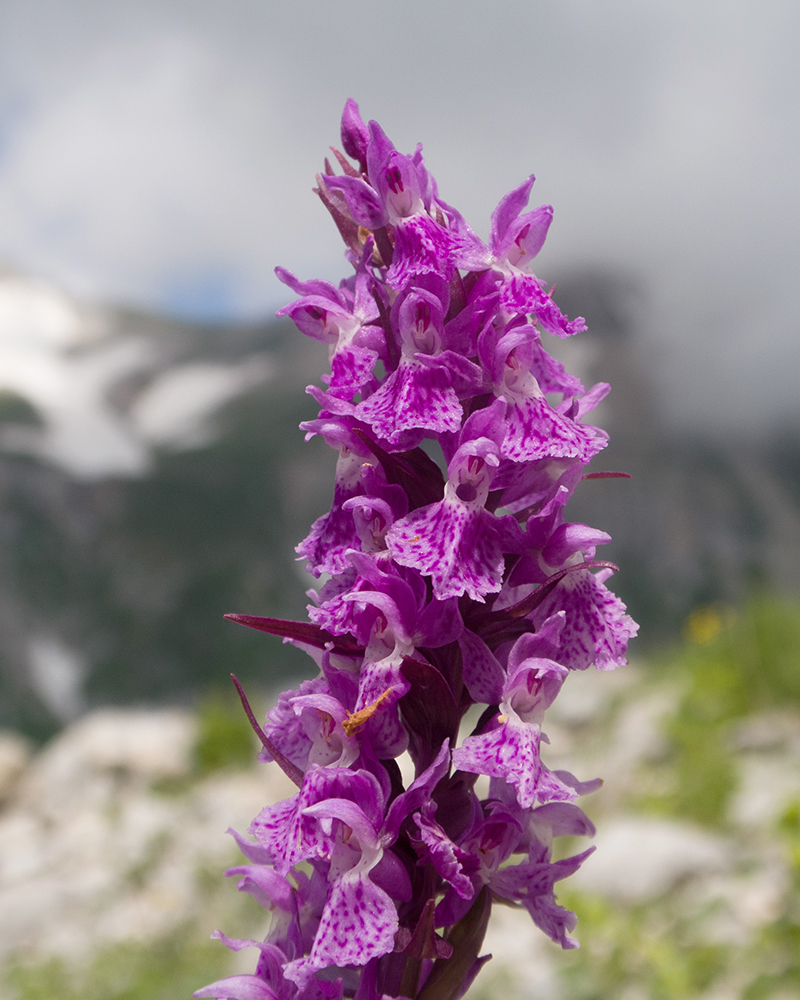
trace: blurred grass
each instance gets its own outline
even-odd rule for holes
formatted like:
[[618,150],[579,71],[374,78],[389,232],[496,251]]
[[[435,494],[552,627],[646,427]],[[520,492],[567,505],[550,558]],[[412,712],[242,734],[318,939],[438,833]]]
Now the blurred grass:
[[633,984],[641,984],[642,995],[653,1000],[679,1000],[700,995],[725,968],[727,956],[725,947],[696,940],[689,921],[662,919],[655,920],[647,905],[624,907],[613,901],[565,891],[559,895],[560,902],[579,913],[580,951],[563,955],[561,977],[569,1000],[611,1000],[618,997],[622,989]]
[[[660,898],[636,905],[577,893],[564,883],[558,900],[578,913],[580,950],[556,955],[561,1000],[783,1000],[800,995],[800,800],[787,805],[776,823],[758,830],[754,851],[769,850],[790,872],[774,916],[744,942],[709,936],[715,904],[693,898],[690,886],[680,886]],[[732,738],[736,725],[754,713],[800,712],[800,600],[756,594],[739,609],[716,605],[698,609],[687,621],[683,642],[651,664],[644,680],[649,689],[663,683],[679,688],[677,707],[664,722],[665,748],[661,758],[642,767],[659,769],[662,780],[633,804],[638,808],[700,824],[738,837],[727,812],[738,785],[739,757]],[[231,973],[231,956],[220,943],[199,941],[201,933],[194,923],[156,942],[120,944],[102,951],[87,969],[77,970],[56,959],[34,968],[20,965],[6,972],[8,996],[20,1000],[160,1000],[189,997],[195,988]],[[193,780],[217,771],[247,766],[253,762],[253,736],[233,692],[214,692],[196,705],[199,728]],[[263,915],[248,898],[233,919],[219,917],[229,932],[250,936]],[[208,872],[208,906],[218,913],[221,872]],[[600,722],[603,731],[614,722]]]
[[196,929],[188,926],[175,933],[153,942],[119,944],[101,951],[87,969],[75,969],[61,959],[53,959],[37,966],[19,965],[6,973],[4,986],[9,995],[22,1000],[174,1000],[191,997],[193,991],[230,973],[231,954],[217,942],[198,943]]
[[232,689],[210,691],[200,700],[195,709],[198,722],[198,738],[194,748],[195,770],[198,775],[204,776],[222,769],[244,769],[252,766],[254,757],[254,735],[238,697]]
[[667,790],[641,799],[639,805],[646,810],[685,819],[712,827],[726,826],[727,810],[738,784],[736,766],[730,743],[734,724],[749,714],[777,709],[800,709],[800,600],[757,593],[739,609],[717,604],[696,609],[685,624],[683,643],[653,665],[654,672],[678,683],[682,692],[677,710],[666,723],[669,750],[663,765],[668,773]]

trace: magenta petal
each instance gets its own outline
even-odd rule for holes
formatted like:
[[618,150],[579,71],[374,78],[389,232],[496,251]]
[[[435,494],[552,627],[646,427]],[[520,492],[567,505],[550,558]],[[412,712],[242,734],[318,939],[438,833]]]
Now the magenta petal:
[[501,665],[484,641],[473,632],[465,630],[459,640],[462,656],[462,677],[470,696],[474,701],[488,705],[499,704],[502,698],[505,679],[505,673]]
[[507,430],[502,449],[503,456],[517,462],[527,462],[545,458],[578,458],[586,464],[606,443],[598,439],[591,429],[573,421],[554,410],[543,396],[511,401],[507,414]]
[[464,630],[463,623],[456,598],[443,601],[434,599],[428,603],[417,618],[414,627],[414,644],[418,647],[425,647],[436,648],[457,640]]
[[506,250],[506,242],[505,237],[508,230],[523,209],[527,206],[531,190],[535,180],[534,175],[530,175],[524,182],[503,197],[494,211],[491,220],[491,246],[494,253],[498,256]]
[[334,505],[329,513],[322,516],[315,521],[309,534],[296,548],[299,557],[307,559],[306,567],[307,571],[318,577],[324,572],[334,575],[344,573],[349,567],[346,556],[347,550],[360,544],[351,511],[342,511],[342,505],[352,494],[343,491],[334,501]]
[[304,814],[316,818],[325,817],[338,820],[350,828],[362,849],[379,850],[378,834],[373,825],[360,807],[351,800],[339,798],[328,798],[303,809]]
[[348,400],[369,381],[378,359],[378,354],[373,350],[351,344],[336,351],[331,361],[331,374],[329,380],[329,392],[334,395]]
[[269,866],[261,864],[257,865],[239,866],[229,869],[225,873],[227,877],[241,876],[238,885],[238,889],[251,895],[260,905],[269,910],[276,906],[287,912],[291,912],[294,904],[295,893],[290,883]]
[[479,394],[483,390],[484,377],[481,369],[476,365],[452,350],[444,350],[438,355],[427,355],[420,353],[414,355],[418,362],[427,367],[434,367],[439,366],[445,369],[449,376],[450,383],[459,399]]
[[571,336],[586,329],[586,322],[581,316],[570,322],[561,312],[552,299],[543,289],[538,279],[533,275],[518,273],[503,283],[500,294],[501,307],[512,313],[520,313],[526,315],[534,314],[541,325],[547,332],[562,337]]
[[414,813],[414,818],[420,833],[420,839],[426,850],[423,860],[432,863],[437,873],[450,884],[462,899],[471,899],[475,894],[475,888],[470,878],[464,873],[462,865],[470,856],[465,852],[460,850],[450,839],[440,825],[422,813]]
[[435,597],[441,601],[467,593],[472,600],[484,603],[484,595],[500,591],[504,566],[503,545],[506,540],[506,521],[514,518],[498,518],[481,508],[447,498],[441,502],[417,509],[393,525],[387,535],[387,546],[398,564],[414,568],[431,577]]
[[249,831],[269,853],[271,862],[280,874],[285,875],[295,863],[307,856],[298,843],[300,838],[300,798],[299,794],[288,799],[264,808],[252,822]]
[[399,924],[395,906],[388,894],[370,881],[366,874],[354,869],[343,875],[332,884],[310,956],[290,963],[285,967],[285,977],[302,986],[315,971],[332,966],[363,966],[371,959],[392,952]]
[[247,840],[236,831],[228,827],[227,833],[234,837],[242,853],[252,862],[259,865],[267,865],[272,864],[272,855],[262,846]]
[[391,804],[385,823],[384,836],[393,842],[397,835],[403,820],[408,814],[418,809],[430,800],[433,790],[449,769],[450,759],[449,740],[444,740],[433,762],[412,783],[406,791],[397,796]]
[[453,765],[464,771],[502,778],[515,788],[517,800],[523,808],[530,808],[537,800],[541,802],[570,800],[575,798],[575,791],[564,784],[543,765],[539,757],[540,732],[538,726],[516,722],[512,720],[492,731],[467,738],[459,749],[453,751]]
[[526,268],[531,260],[538,254],[544,244],[553,216],[552,206],[544,205],[523,215],[510,227],[505,239],[506,245],[505,251],[510,263],[521,269]]
[[367,146],[369,141],[369,130],[361,118],[358,104],[350,97],[346,102],[342,116],[340,133],[343,147],[347,155],[358,161],[362,167],[366,165]]
[[593,664],[600,669],[612,669],[626,663],[628,640],[637,634],[638,627],[626,612],[624,603],[604,586],[602,575],[585,570],[568,574],[536,609],[535,620],[538,625],[555,612],[563,609],[566,613],[566,622],[561,635],[559,659],[573,669],[584,669]]
[[384,225],[386,221],[386,214],[378,193],[363,179],[345,176],[322,175],[322,180],[328,189],[341,192],[346,200],[352,219],[358,225],[371,230]]
[[453,273],[453,258],[460,244],[453,235],[424,213],[418,213],[396,224],[393,262],[387,274],[387,282],[394,288],[401,288],[416,276],[429,273],[439,274],[449,280]]
[[501,896],[521,902],[528,910],[536,924],[553,940],[566,949],[577,948],[579,944],[567,934],[574,929],[577,922],[575,914],[558,905],[555,900],[553,887],[555,882],[563,879],[574,873],[594,850],[593,846],[581,854],[552,863],[525,861],[518,865],[500,870],[493,879],[492,888]]
[[218,998],[218,1000],[278,1000],[277,994],[260,978],[252,975],[235,975],[213,983],[193,993],[193,998]]
[[442,366],[430,367],[414,362],[402,362],[379,389],[356,407],[355,416],[371,426],[377,435],[393,444],[398,442],[403,431],[421,429],[441,433],[448,431],[454,433],[461,428],[462,407],[452,386],[448,371]]

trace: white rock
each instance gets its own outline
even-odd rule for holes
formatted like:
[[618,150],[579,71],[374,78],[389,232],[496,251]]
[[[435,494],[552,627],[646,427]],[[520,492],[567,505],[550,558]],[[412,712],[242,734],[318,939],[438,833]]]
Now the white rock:
[[8,798],[29,761],[32,753],[32,747],[29,741],[19,734],[11,730],[0,730],[0,803]]
[[660,759],[668,745],[664,735],[665,720],[676,711],[679,694],[677,690],[661,687],[635,699],[626,704],[612,727],[613,748],[610,756],[614,766],[621,766],[629,773],[639,762]]
[[179,710],[137,710],[105,709],[87,715],[62,732],[40,753],[31,766],[23,794],[24,804],[55,819],[61,817],[64,811],[110,804],[121,779],[144,783],[187,774],[191,767],[196,724],[190,713]]
[[595,722],[600,714],[605,711],[611,701],[635,683],[639,676],[639,672],[631,666],[612,671],[599,671],[594,669],[573,672],[562,687],[556,700],[548,711],[547,718],[554,718],[564,725],[579,727]]
[[738,750],[747,752],[774,751],[786,748],[800,749],[800,718],[795,711],[771,711],[743,718],[734,728],[729,743]]
[[493,907],[486,936],[480,954],[492,953],[492,959],[481,970],[469,995],[474,1000],[502,997],[506,1000],[559,1000],[562,994],[557,975],[557,961],[559,952],[534,924],[527,911],[497,905]]
[[684,823],[665,819],[637,816],[622,816],[602,822],[597,835],[597,851],[570,880],[571,889],[606,896],[628,902],[638,902],[657,897],[690,876],[717,872],[729,868],[732,859],[730,846],[725,840]]
[[794,753],[748,755],[741,761],[739,769],[739,786],[730,808],[730,816],[735,822],[744,826],[771,826],[778,821],[785,809],[800,799],[800,761]]
[[0,818],[0,887],[27,880],[39,873],[44,865],[46,835],[37,819],[28,813],[17,811],[9,811]]

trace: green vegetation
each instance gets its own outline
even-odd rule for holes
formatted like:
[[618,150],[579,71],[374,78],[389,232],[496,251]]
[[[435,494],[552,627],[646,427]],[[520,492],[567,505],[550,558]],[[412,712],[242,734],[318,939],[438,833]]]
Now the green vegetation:
[[200,776],[219,770],[251,767],[256,753],[253,732],[239,701],[233,691],[211,693],[201,700],[197,708],[199,733],[195,749],[195,769]]
[[691,920],[668,917],[649,906],[624,907],[606,900],[564,892],[560,900],[580,914],[579,924],[580,950],[566,955],[562,958],[565,993],[572,1000],[610,1000],[619,996],[622,988],[635,984],[643,986],[642,996],[652,1000],[681,1000],[699,995],[726,966],[726,949],[720,945],[708,944],[698,940]]
[[800,802],[795,802],[785,811],[778,825],[778,835],[789,862],[790,882],[785,895],[784,906],[777,920],[765,927],[757,942],[757,951],[761,969],[743,994],[743,1000],[761,1000],[774,996],[800,996]]
[[188,997],[200,986],[230,974],[230,953],[218,942],[210,941],[198,943],[198,936],[194,928],[189,927],[154,942],[130,942],[103,949],[87,969],[76,969],[58,958],[36,966],[19,965],[5,973],[5,994],[17,1000],[143,1000],[177,1000]]
[[[732,797],[740,785],[744,756],[771,754],[777,768],[792,748],[745,750],[735,737],[754,714],[793,716],[800,732],[800,601],[758,595],[737,610],[716,605],[700,609],[688,619],[682,645],[648,667],[620,703],[592,723],[586,739],[613,739],[616,713],[665,684],[677,689],[675,708],[664,721],[665,747],[658,760],[641,759],[623,809],[640,808],[708,827],[726,837],[739,861],[726,876],[726,892],[700,891],[691,879],[677,884],[657,898],[635,903],[579,893],[564,882],[558,901],[577,912],[580,950],[564,953],[552,946],[561,996],[570,1000],[700,1000],[727,996],[743,1000],[781,1000],[800,995],[800,796],[785,802],[764,821],[742,827],[731,814]],[[192,923],[152,944],[132,942],[105,948],[82,970],[57,959],[34,966],[17,964],[0,977],[0,995],[14,1000],[175,1000],[232,971],[232,956],[220,943],[203,941],[208,926]],[[193,782],[210,773],[246,765],[254,760],[254,738],[233,692],[218,692],[197,703],[198,735]],[[256,938],[264,934],[264,914],[251,898],[239,894],[217,869],[197,872],[205,907],[228,933]],[[777,864],[786,875],[767,883],[774,894],[760,918],[749,918],[748,878],[766,876]],[[128,874],[132,884],[141,884],[165,847],[164,840],[155,839],[146,860]],[[479,976],[473,995],[487,996]],[[659,789],[642,796],[635,790],[642,787]],[[731,914],[738,929],[731,934]],[[599,827],[606,817],[594,815]]]
[[663,764],[666,792],[649,796],[640,804],[653,811],[684,818],[709,826],[725,826],[728,805],[737,787],[737,775],[730,743],[734,723],[751,713],[773,709],[800,708],[800,600],[755,595],[738,610],[717,604],[695,610],[686,623],[684,643],[662,662],[652,665],[659,675],[678,682],[683,690],[678,709],[666,724],[670,750]]

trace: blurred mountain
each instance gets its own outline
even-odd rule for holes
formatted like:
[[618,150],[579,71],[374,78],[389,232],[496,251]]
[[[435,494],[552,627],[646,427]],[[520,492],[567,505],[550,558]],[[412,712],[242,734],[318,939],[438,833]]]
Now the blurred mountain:
[[[293,548],[330,502],[334,456],[319,439],[305,444],[297,423],[317,414],[303,388],[324,370],[326,352],[285,323],[195,326],[133,311],[79,304],[40,282],[0,273],[0,713],[0,722],[42,737],[95,704],[185,700],[200,689],[225,683],[228,673],[272,685],[287,673],[308,670],[305,655],[268,637],[222,621],[226,611],[302,618],[307,584]],[[691,608],[715,600],[736,601],[757,586],[800,591],[800,438],[788,427],[767,440],[679,438],[665,430],[636,349],[640,293],[615,275],[584,272],[559,286],[559,302],[569,313],[587,316],[590,331],[573,341],[550,344],[587,385],[608,380],[614,389],[595,416],[611,432],[611,445],[593,464],[597,470],[626,470],[634,478],[586,481],[570,505],[570,517],[608,530],[615,539],[602,554],[622,567],[614,585],[641,624],[645,644],[674,636]]]
[[39,284],[9,274],[0,281],[0,683],[0,720],[41,736],[93,704],[180,699],[210,684],[225,684],[229,672],[270,683],[306,659],[294,649],[221,619],[229,610],[289,617],[304,615],[306,586],[292,548],[329,501],[334,458],[321,441],[305,444],[297,423],[317,414],[304,388],[320,371],[326,354],[284,322],[240,327],[187,325],[127,310],[86,308]]
[[599,381],[609,382],[613,389],[596,412],[596,422],[610,433],[610,446],[593,461],[596,469],[627,471],[633,478],[586,481],[570,503],[570,518],[603,528],[614,538],[598,555],[616,562],[621,570],[613,585],[642,626],[643,642],[653,644],[675,636],[692,608],[716,601],[738,603],[755,590],[800,593],[800,410],[772,431],[748,438],[736,430],[727,434],[698,427],[693,435],[678,434],[663,423],[658,395],[641,360],[637,330],[644,328],[645,291],[613,274],[587,271],[558,286],[559,305],[570,315],[585,315],[590,329],[574,341],[555,345],[568,365],[588,386]]

